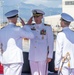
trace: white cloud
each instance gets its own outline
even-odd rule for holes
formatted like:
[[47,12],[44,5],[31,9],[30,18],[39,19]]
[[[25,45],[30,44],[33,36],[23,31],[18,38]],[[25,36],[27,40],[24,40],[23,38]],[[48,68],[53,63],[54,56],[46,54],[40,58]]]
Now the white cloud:
[[61,6],[62,0],[23,0],[24,3],[31,4],[38,5],[42,4],[48,7],[59,7],[60,4]]
[[44,5],[48,7],[58,7],[62,4],[62,0],[3,0],[5,5],[19,5],[20,2],[23,2],[29,4],[40,5],[40,4]]
[[37,5],[42,4],[44,4],[44,1],[42,0],[26,0],[28,1],[24,1],[24,3],[33,4]]

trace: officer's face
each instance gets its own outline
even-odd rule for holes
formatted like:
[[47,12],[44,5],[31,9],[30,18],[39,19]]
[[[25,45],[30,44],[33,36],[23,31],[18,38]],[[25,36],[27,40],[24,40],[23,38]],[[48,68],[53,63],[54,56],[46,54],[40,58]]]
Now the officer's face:
[[65,22],[62,18],[60,22],[61,27],[64,27],[62,28],[66,27]]
[[18,16],[14,17],[13,20],[14,24],[18,23],[17,22],[17,20]]
[[34,19],[36,23],[40,21],[40,23],[43,17],[42,15],[40,16],[34,16]]

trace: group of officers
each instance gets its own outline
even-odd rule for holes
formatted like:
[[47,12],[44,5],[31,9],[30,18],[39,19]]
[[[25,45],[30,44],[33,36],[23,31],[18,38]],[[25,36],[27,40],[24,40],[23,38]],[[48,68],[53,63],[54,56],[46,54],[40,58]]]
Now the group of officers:
[[[31,75],[48,75],[48,63],[50,63],[53,57],[54,40],[53,31],[52,32],[52,27],[48,25],[43,23],[42,20],[45,13],[41,10],[39,9],[35,9],[32,11],[33,15],[25,25],[25,23],[21,17],[19,17],[18,12],[18,10],[12,10],[6,13],[5,14],[6,18],[7,16],[8,22],[8,23],[4,28],[0,29],[0,49],[1,47],[0,52],[2,53],[0,53],[2,57],[1,63],[3,64],[4,70],[4,75],[21,75],[23,63],[25,62],[23,62],[22,45],[22,38],[25,38],[30,39],[30,43],[29,58],[30,67],[31,71]],[[55,58],[55,64],[54,62],[55,68],[54,66],[55,71],[58,71],[58,74],[61,75],[74,75],[74,61],[73,63],[74,57],[74,31],[72,31],[69,27],[70,23],[74,20],[70,15],[66,13],[62,13],[61,15],[60,24],[63,29],[62,31],[58,33],[56,41],[56,45]],[[19,18],[20,18],[22,26],[22,29],[21,27],[17,27],[16,25],[18,17]],[[34,18],[35,23],[33,25],[32,22]]]

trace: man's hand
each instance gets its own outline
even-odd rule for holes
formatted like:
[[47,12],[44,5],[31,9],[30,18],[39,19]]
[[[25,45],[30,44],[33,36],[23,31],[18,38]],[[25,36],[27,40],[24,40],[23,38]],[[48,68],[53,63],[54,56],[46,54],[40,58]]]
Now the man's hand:
[[55,68],[55,71],[58,71],[59,69],[60,68]]
[[29,25],[31,25],[32,24],[33,16],[32,16],[27,23]]
[[24,38],[24,40],[30,40],[28,38]]
[[51,58],[47,58],[47,63],[51,62],[52,59]]
[[21,21],[21,23],[24,27],[25,23],[24,20],[20,17],[19,17]]

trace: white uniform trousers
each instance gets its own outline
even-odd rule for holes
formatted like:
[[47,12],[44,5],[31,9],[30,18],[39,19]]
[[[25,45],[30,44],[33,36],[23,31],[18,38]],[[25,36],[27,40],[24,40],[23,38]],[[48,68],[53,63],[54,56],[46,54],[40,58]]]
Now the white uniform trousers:
[[30,61],[31,74],[32,75],[47,75],[47,72],[46,61]]
[[23,63],[19,63],[17,64],[5,64],[3,65],[4,69],[4,75],[21,75]]
[[74,69],[66,68],[68,67],[63,67],[61,72],[60,75],[74,75]]

